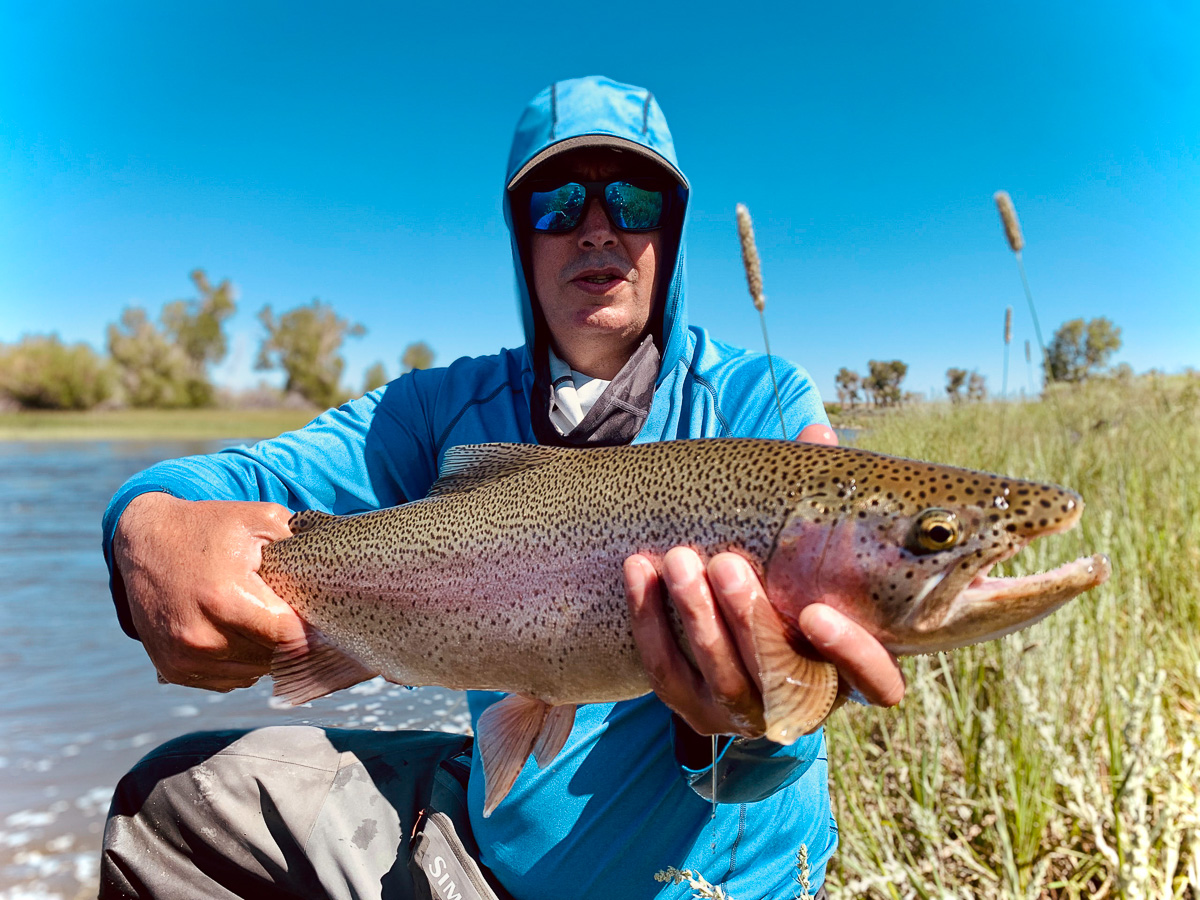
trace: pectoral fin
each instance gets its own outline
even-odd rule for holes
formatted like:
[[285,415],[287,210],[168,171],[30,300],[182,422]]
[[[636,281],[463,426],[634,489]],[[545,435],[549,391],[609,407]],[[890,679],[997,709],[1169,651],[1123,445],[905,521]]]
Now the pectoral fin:
[[764,716],[767,726],[766,737],[777,743],[790,745],[801,736],[815,730],[829,714],[837,697],[838,677],[836,668],[830,663],[809,657],[797,651],[788,637],[782,621],[770,602],[762,602],[756,607],[753,618],[752,633],[764,704]]
[[485,798],[483,814],[486,818],[506,796],[532,753],[536,755],[539,766],[544,767],[556,756],[565,742],[573,726],[575,707],[570,705],[552,707],[543,701],[526,695],[510,694],[488,708],[480,717],[477,729],[477,739],[485,777]]
[[322,633],[306,623],[304,636],[276,646],[271,665],[271,674],[275,682],[273,693],[295,706],[370,679],[379,674],[332,645]]

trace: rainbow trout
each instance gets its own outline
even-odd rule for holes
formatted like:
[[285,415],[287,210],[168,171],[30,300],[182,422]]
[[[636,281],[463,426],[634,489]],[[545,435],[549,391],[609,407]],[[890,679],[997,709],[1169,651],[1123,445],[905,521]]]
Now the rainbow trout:
[[895,654],[929,653],[992,639],[1026,627],[1109,576],[1109,560],[1098,553],[1036,576],[993,578],[987,572],[1039,536],[1066,531],[1081,518],[1082,498],[1064,488],[852,449],[774,440],[706,439],[589,449],[503,444],[459,446],[446,453],[441,476],[425,500],[345,518],[309,510],[292,517],[293,536],[264,547],[261,576],[307,622],[306,638],[279,648],[272,666],[276,694],[298,704],[381,674],[393,683],[508,692],[479,718],[476,734],[485,770],[486,815],[504,798],[531,753],[544,766],[559,752],[572,727],[576,704],[630,699],[651,691],[632,636],[623,588],[622,561],[641,552],[659,564],[670,547],[690,545],[705,559],[728,550],[747,558],[767,589],[751,627],[768,738],[786,744],[821,724],[837,696],[837,672],[831,665],[799,652],[798,613],[808,603],[824,601],[861,623]]

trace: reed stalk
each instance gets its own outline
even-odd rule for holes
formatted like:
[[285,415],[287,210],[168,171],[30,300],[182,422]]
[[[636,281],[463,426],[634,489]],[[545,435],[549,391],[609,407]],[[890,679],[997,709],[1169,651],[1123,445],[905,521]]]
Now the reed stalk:
[[1002,391],[1001,395],[1003,399],[1007,400],[1007,386],[1009,367],[1009,353],[1012,335],[1012,320],[1013,308],[1010,306],[1006,308],[1004,332],[1004,359],[1003,372]]
[[770,349],[768,331],[765,319],[765,296],[763,286],[760,261],[756,245],[750,213],[745,205],[739,203],[736,207],[736,217],[744,267],[752,301],[759,315],[767,358],[783,440],[788,438],[777,381]]
[[1011,197],[1006,191],[996,191],[993,198],[999,212],[1008,243],[1015,257],[1042,356],[1043,364],[1047,363],[1047,349],[1042,336],[1034,302],[1022,258],[1022,252],[1025,242]]

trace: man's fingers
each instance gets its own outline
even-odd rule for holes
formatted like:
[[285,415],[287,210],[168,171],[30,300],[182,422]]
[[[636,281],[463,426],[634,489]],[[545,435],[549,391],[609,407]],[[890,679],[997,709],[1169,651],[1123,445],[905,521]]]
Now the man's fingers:
[[695,663],[713,700],[730,712],[739,728],[753,727],[754,715],[760,706],[758,692],[742,663],[738,645],[731,633],[710,588],[705,568],[697,553],[689,548],[679,547],[669,550],[663,560],[664,580],[673,604],[680,615]]
[[797,621],[802,632],[822,656],[837,667],[840,674],[872,704],[882,706],[892,706],[900,702],[905,692],[905,680],[894,656],[872,635],[860,625],[826,604],[816,603],[804,607]]
[[642,555],[629,557],[624,564],[624,571],[627,601],[630,609],[633,634],[648,676],[655,691],[668,706],[678,711],[678,705],[688,699],[687,695],[699,696],[702,686],[699,679],[683,658],[675,642],[663,603],[658,575],[651,562]]
[[256,573],[251,573],[239,590],[243,600],[235,608],[237,616],[226,621],[228,627],[258,647],[267,651],[264,658],[269,662],[272,653],[277,644],[304,636],[304,623],[292,608],[266,585]]
[[271,654],[277,644],[304,636],[303,623],[294,610],[267,585],[258,573],[262,559],[262,549],[268,543],[291,536],[291,531],[287,524],[292,514],[288,508],[279,504],[253,504],[260,516],[254,537],[262,541],[252,559],[246,560],[253,570],[246,573],[239,586],[238,593],[243,601],[235,607],[236,616],[225,620],[229,627],[267,652],[265,659],[269,662]]
[[834,446],[838,445],[838,439],[836,433],[828,426],[819,423],[815,423],[804,428],[798,436],[797,440],[804,442],[824,444]]
[[190,665],[184,664],[183,669],[165,665],[157,667],[158,680],[162,683],[167,683],[222,692],[253,685],[264,673],[261,667],[254,665],[232,661],[214,663],[207,658]]
[[708,564],[708,575],[723,615],[731,627],[744,668],[761,694],[762,687],[753,635],[755,607],[764,597],[758,578],[745,560],[733,553],[723,553],[713,558]]
[[258,536],[270,541],[279,540],[291,536],[291,531],[288,525],[293,512],[287,507],[276,503],[256,503],[253,505],[260,508],[261,522]]

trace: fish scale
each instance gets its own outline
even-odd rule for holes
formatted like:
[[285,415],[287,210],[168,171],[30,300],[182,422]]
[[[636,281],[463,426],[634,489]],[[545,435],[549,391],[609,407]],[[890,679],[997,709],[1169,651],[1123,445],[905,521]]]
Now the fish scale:
[[[988,639],[1025,626],[1108,576],[1108,559],[1098,555],[1025,579],[990,579],[985,572],[1038,536],[1069,529],[1081,516],[1082,499],[1065,488],[846,448],[772,440],[710,439],[587,449],[508,445],[453,447],[427,499],[347,518],[309,511],[293,517],[293,536],[264,547],[261,576],[308,623],[306,639],[281,648],[273,668],[278,692],[298,703],[378,674],[398,683],[508,692],[510,697],[486,711],[478,724],[492,809],[530,753],[551,759],[569,732],[575,704],[636,698],[652,689],[633,639],[623,585],[622,562],[633,553],[646,554],[658,568],[671,547],[692,546],[705,560],[728,550],[746,558],[763,582],[767,595],[752,611],[752,637],[767,736],[788,744],[827,716],[837,690],[836,670],[800,650],[795,619],[808,603],[825,602],[852,617],[896,653],[930,652]],[[677,615],[675,630],[688,651]]]

